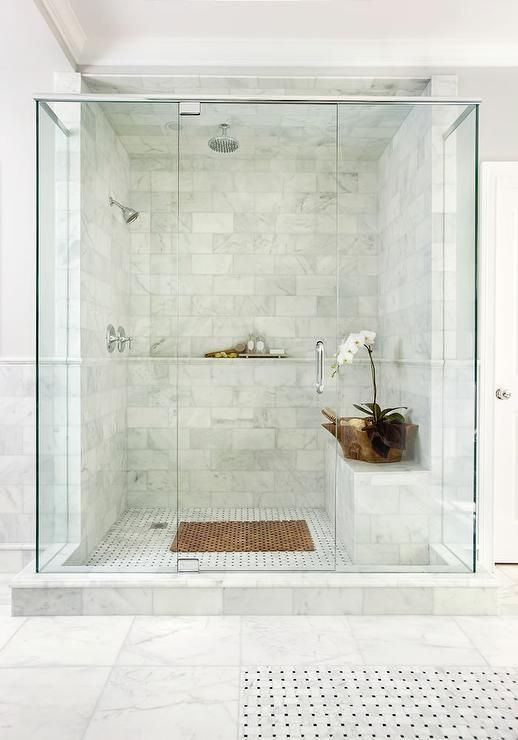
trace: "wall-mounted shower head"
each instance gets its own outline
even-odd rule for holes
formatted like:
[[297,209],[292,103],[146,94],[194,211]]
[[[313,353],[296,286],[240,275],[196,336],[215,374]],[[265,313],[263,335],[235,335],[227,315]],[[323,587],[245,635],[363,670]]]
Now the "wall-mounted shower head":
[[229,124],[224,123],[220,124],[221,132],[219,136],[211,138],[208,143],[209,148],[218,153],[231,153],[235,151],[239,148],[239,144],[238,140],[228,135]]
[[139,216],[139,212],[129,207],[123,205],[119,202],[114,199],[110,196],[109,201],[110,206],[115,205],[121,209],[124,219],[127,224],[133,223]]

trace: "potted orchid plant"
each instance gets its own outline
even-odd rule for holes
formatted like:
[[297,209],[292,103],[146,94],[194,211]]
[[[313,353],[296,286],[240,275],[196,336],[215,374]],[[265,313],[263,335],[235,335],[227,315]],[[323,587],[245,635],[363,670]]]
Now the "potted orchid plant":
[[345,457],[370,462],[398,462],[415,434],[417,426],[406,423],[402,413],[407,407],[402,406],[382,409],[378,402],[378,392],[376,374],[376,368],[373,357],[373,347],[377,333],[372,331],[364,330],[357,333],[352,333],[340,344],[331,369],[331,376],[335,376],[341,366],[352,364],[359,350],[365,349],[368,354],[371,372],[373,395],[372,402],[352,405],[365,416],[360,418],[350,417],[332,418],[327,409],[323,413],[334,422],[322,425],[336,436],[342,448]]

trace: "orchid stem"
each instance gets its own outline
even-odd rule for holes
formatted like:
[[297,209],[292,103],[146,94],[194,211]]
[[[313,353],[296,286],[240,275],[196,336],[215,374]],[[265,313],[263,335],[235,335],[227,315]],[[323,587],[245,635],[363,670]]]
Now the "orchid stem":
[[371,371],[373,387],[373,415],[376,422],[377,420],[377,394],[376,375],[376,371],[374,362],[372,356],[372,350],[370,346],[365,344],[364,345],[368,352],[371,366]]

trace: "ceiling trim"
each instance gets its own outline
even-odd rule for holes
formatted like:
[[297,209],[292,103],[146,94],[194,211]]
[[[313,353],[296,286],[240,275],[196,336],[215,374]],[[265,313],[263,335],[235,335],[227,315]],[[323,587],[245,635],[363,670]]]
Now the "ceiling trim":
[[377,67],[417,67],[518,66],[518,44],[494,43],[485,40],[431,39],[329,39],[179,38],[136,38],[126,42],[113,39],[107,45],[105,40],[92,38],[88,41],[78,58],[78,70],[85,72],[109,70],[129,73],[150,68],[167,70],[173,68],[211,68],[260,67],[264,69],[283,67],[307,69]]
[[76,68],[87,43],[87,36],[69,1],[70,0],[34,0],[34,2],[42,14],[61,47],[74,68]]

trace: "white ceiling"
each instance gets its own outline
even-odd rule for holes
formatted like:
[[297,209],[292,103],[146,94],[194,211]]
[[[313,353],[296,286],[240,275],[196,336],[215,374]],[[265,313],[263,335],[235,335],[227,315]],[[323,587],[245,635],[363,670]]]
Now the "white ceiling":
[[518,0],[313,0],[34,0],[61,36],[80,67],[114,67],[134,70],[143,67],[265,66],[328,67],[371,65],[493,65],[518,63]]

